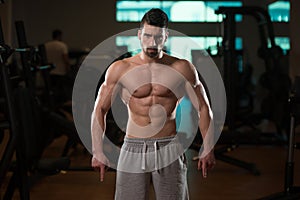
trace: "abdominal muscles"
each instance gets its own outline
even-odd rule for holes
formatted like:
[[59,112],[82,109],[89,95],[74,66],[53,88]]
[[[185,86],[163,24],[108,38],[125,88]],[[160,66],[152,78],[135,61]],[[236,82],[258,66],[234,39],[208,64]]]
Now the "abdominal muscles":
[[128,137],[146,137],[147,132],[149,132],[149,137],[163,137],[172,135],[176,134],[175,112],[177,105],[178,99],[171,91],[164,87],[159,85],[148,84],[141,87],[134,92],[131,96],[129,101],[127,105],[128,107],[129,117],[127,127],[127,133]]

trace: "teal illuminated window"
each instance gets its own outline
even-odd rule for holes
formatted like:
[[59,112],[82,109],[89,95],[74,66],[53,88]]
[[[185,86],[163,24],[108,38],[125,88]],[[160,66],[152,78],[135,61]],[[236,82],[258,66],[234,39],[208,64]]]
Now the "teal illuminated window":
[[[283,51],[284,55],[285,54],[290,50],[290,38],[288,37],[276,37],[274,38],[275,40],[275,44],[279,46],[280,46]],[[268,41],[268,42],[268,46],[270,49],[271,45],[270,41]]]
[[268,9],[270,16],[272,21],[277,22],[289,22],[290,18],[290,2],[288,1],[276,1],[276,2],[269,4]]
[[[219,6],[233,6],[238,7],[242,6],[242,2],[238,1],[144,1],[131,1],[117,0],[116,9],[116,17],[117,21],[122,22],[136,22],[140,21],[142,17],[146,12],[152,8],[159,8],[165,11],[169,17],[171,22],[215,22],[222,21],[222,15],[215,15],[215,10],[217,10]],[[236,20],[241,22],[241,18],[239,15]]]
[[288,37],[275,37],[275,43],[282,48],[283,51],[286,55],[287,51],[291,50],[290,49],[290,38]]
[[[204,37],[196,36],[192,37],[170,36],[167,41],[165,45],[166,49],[167,52],[172,55],[177,57],[184,58],[191,61],[191,50],[209,50],[211,55],[216,55],[218,50],[217,48],[218,44],[221,45],[222,39],[221,37]],[[137,37],[138,36],[118,36],[116,39],[116,45],[119,46],[127,46],[129,52],[131,52],[135,54],[141,51],[140,42]],[[242,47],[242,39],[240,38],[236,38],[236,49],[241,49]]]

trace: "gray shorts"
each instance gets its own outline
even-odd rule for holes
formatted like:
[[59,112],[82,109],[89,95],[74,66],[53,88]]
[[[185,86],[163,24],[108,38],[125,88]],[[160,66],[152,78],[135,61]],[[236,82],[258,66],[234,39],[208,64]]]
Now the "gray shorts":
[[[156,200],[189,200],[187,181],[187,172],[186,159],[183,153],[179,154],[181,150],[177,137],[171,136],[173,137],[168,137],[156,139],[148,138],[147,139],[125,138],[121,151],[119,159],[116,181],[116,185],[115,200],[144,200],[149,199],[149,190],[151,179],[153,184],[156,197]],[[135,170],[130,171],[128,169],[130,161]]]

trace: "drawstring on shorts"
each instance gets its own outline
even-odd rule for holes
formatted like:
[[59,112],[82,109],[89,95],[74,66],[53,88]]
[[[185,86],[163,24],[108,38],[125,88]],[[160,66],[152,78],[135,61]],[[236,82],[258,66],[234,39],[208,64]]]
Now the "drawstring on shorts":
[[[146,155],[147,145],[145,141],[143,144],[142,160],[142,164],[141,169],[144,170],[146,169]],[[155,158],[154,156],[155,162],[155,170],[158,170],[158,156],[157,145],[157,141],[155,141],[154,144],[154,150]]]

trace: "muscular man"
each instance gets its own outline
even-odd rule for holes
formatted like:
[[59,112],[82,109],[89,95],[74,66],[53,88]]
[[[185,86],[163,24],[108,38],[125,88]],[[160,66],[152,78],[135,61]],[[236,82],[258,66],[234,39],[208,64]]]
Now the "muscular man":
[[[151,177],[153,183],[157,199],[189,199],[188,195],[186,175],[186,164],[184,154],[177,155],[181,146],[176,138],[176,109],[181,98],[185,95],[189,96],[190,100],[199,114],[199,125],[203,139],[209,134],[213,134],[212,119],[212,113],[203,87],[199,80],[195,67],[188,61],[171,56],[161,51],[168,37],[168,16],[159,9],[152,9],[143,16],[138,34],[142,49],[140,53],[132,57],[115,62],[108,68],[105,81],[100,88],[92,117],[92,134],[93,150],[92,167],[99,169],[100,173],[100,180],[103,181],[105,168],[110,163],[103,152],[103,137],[105,130],[105,116],[110,108],[116,93],[120,93],[128,109],[128,120],[125,139],[120,153],[117,174],[115,199],[129,200],[136,199],[148,199],[148,188]],[[205,154],[199,158],[198,169],[202,169],[203,178],[207,176],[207,170],[212,168],[215,163],[213,148],[204,144]]]

